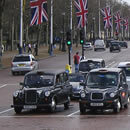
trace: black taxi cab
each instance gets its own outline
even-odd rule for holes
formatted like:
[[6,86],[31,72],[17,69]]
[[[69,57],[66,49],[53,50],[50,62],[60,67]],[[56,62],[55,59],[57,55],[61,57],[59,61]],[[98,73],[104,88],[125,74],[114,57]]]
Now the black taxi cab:
[[123,70],[119,68],[98,68],[100,69],[95,69],[90,71],[87,76],[86,82],[81,84],[84,85],[84,89],[81,91],[80,96],[79,105],[80,111],[81,113],[85,113],[86,109],[95,110],[113,109],[115,113],[119,112],[122,107],[128,108],[128,86],[126,80],[126,76]]
[[79,64],[79,72],[84,73],[86,73],[87,74],[90,70],[98,68],[104,68],[105,66],[105,60],[101,58],[86,58],[88,59],[81,60]]
[[27,73],[24,78],[24,82],[19,84],[22,85],[21,89],[18,90],[14,92],[13,97],[13,105],[10,106],[13,107],[15,112],[18,113],[22,113],[20,112],[24,109],[47,109],[51,112],[54,112],[56,108],[56,105],[60,105],[63,104],[65,108],[66,109],[70,108],[69,107],[71,91],[72,91],[72,87],[69,82],[68,74],[63,70],[53,70],[51,69],[47,70],[38,70]]

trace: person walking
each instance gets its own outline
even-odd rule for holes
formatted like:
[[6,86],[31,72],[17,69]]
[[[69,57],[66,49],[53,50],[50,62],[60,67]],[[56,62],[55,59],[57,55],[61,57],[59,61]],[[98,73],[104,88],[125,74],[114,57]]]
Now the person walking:
[[28,47],[28,53],[31,52],[32,54],[31,44],[29,42]]
[[74,58],[75,71],[76,74],[79,70],[79,63],[80,59],[79,52],[76,52],[76,53],[73,58]]

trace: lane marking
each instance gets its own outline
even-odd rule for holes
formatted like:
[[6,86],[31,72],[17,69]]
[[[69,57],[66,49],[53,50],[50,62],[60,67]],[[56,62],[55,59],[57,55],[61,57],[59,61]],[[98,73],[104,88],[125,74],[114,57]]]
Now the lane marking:
[[3,88],[7,86],[7,84],[3,84],[5,85],[0,86],[0,88]]
[[0,114],[2,114],[13,110],[15,108],[11,108],[0,112]]
[[72,113],[66,116],[69,117],[70,117],[80,112],[79,110],[77,111]]
[[109,66],[113,66],[111,65],[117,63],[114,61],[112,62],[106,66],[108,68]]

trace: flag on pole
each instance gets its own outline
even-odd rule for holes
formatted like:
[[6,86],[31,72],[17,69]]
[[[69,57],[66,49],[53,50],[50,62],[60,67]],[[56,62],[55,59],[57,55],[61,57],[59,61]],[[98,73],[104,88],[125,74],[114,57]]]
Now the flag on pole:
[[82,27],[80,28],[82,28],[86,25],[87,21],[88,7],[88,0],[75,0],[74,3],[76,10],[76,14],[78,21],[78,28]]
[[125,30],[128,31],[128,24],[129,26],[128,18],[124,19],[124,22]]
[[118,33],[121,27],[121,24],[122,20],[120,14],[120,12],[117,12],[115,16],[114,14],[116,26],[116,30]]
[[104,26],[105,29],[113,27],[112,26],[112,20],[111,11],[110,7],[106,7],[102,9],[101,8],[102,15],[103,13]]
[[32,19],[30,25],[33,26],[31,25],[36,25],[40,24],[45,21],[48,21],[47,6],[47,0],[30,0],[30,4],[32,16]]

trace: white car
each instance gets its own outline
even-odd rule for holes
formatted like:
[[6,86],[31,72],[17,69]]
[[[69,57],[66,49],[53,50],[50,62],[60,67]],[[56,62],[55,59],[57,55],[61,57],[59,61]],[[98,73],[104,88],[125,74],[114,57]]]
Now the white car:
[[86,49],[92,50],[93,48],[92,43],[90,42],[85,42],[87,43],[83,44],[83,48]]
[[104,41],[105,40],[101,40],[99,39],[95,41],[94,46],[94,51],[97,51],[99,49],[104,49],[105,51],[106,47]]
[[24,73],[27,72],[38,69],[38,63],[34,56],[31,54],[21,54],[14,56],[14,57],[12,61],[11,68],[12,75],[13,75],[24,72]]

